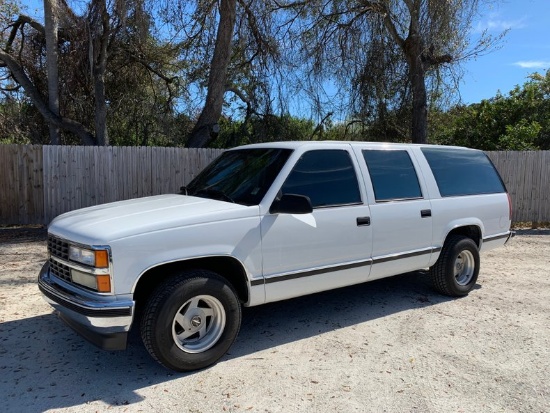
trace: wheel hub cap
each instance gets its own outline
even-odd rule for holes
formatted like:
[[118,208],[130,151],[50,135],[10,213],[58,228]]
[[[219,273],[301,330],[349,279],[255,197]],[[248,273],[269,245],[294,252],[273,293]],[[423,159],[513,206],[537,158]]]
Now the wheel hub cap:
[[475,260],[473,254],[467,250],[463,250],[457,257],[454,264],[454,273],[456,281],[460,285],[467,285],[471,280],[474,274],[475,268]]
[[226,324],[226,317],[225,310],[222,304],[216,297],[209,295],[197,295],[185,302],[177,311],[172,322],[172,336],[176,345],[182,350],[188,353],[201,353],[213,347],[222,335]]
[[202,324],[202,320],[200,316],[194,316],[191,320],[191,325],[194,327],[198,327]]

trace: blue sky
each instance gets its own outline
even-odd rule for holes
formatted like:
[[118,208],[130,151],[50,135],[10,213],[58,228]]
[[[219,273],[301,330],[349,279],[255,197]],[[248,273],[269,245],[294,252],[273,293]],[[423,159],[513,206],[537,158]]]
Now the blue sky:
[[[483,99],[494,97],[498,91],[506,94],[517,85],[521,85],[527,81],[527,76],[535,72],[543,73],[550,68],[550,0],[489,0],[488,5],[479,10],[478,20],[473,26],[472,39],[476,37],[486,28],[491,35],[497,35],[508,28],[510,30],[501,43],[501,48],[464,64],[465,73],[459,88],[462,101],[467,104],[479,102]],[[43,0],[21,0],[23,4],[28,5],[30,14],[41,19],[43,12]]]
[[527,76],[535,72],[544,73],[550,68],[550,0],[502,0],[494,2],[491,6],[480,10],[480,18],[475,26],[473,35],[480,32],[484,29],[488,29],[491,34],[497,34],[506,29],[510,29],[503,41],[501,49],[492,52],[475,60],[467,62],[464,66],[466,72],[460,87],[460,93],[464,103],[474,103],[495,96],[499,89],[505,95],[517,85],[523,85],[527,80]]

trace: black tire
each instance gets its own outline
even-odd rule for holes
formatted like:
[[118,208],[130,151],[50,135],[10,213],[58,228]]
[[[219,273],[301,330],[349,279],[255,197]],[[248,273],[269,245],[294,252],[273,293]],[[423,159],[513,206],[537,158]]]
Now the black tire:
[[432,277],[435,289],[445,295],[456,297],[466,296],[472,290],[476,283],[478,277],[480,266],[480,260],[478,248],[475,242],[470,238],[460,235],[453,235],[448,238],[445,243],[438,261],[430,269],[430,273]]
[[213,364],[221,358],[232,345],[239,331],[241,322],[241,305],[233,288],[221,277],[211,271],[193,270],[174,276],[159,286],[148,300],[141,321],[141,335],[144,345],[153,358],[165,367],[177,371],[188,371],[200,369]]

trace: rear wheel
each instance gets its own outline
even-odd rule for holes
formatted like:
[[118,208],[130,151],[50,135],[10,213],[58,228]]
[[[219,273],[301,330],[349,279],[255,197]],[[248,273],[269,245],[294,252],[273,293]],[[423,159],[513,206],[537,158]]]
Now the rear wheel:
[[189,371],[206,367],[214,363],[224,355],[233,343],[238,333],[241,322],[241,307],[235,291],[223,278],[210,271],[194,270],[177,275],[159,286],[152,295],[146,305],[141,322],[141,333],[144,344],[151,355],[165,367],[178,371]]
[[459,235],[453,235],[447,239],[438,260],[430,270],[435,288],[443,294],[450,296],[458,297],[467,295],[474,287],[478,277],[480,265],[480,260],[478,248],[475,242],[470,238]]

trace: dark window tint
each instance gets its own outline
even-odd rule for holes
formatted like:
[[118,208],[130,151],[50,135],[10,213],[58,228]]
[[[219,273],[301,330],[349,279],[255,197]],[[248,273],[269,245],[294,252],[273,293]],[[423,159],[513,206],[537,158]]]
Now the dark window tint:
[[498,193],[505,192],[504,186],[497,172],[488,158],[482,151],[476,151],[466,150],[455,148],[421,148],[431,168],[442,196],[454,196],[479,194]]
[[361,199],[355,170],[348,152],[343,150],[314,150],[304,153],[298,161],[282,187],[282,192],[286,194],[295,194],[308,196],[312,203],[313,207],[320,207],[360,203]]
[[363,155],[367,165],[373,186],[376,201],[385,201],[405,199],[413,199],[422,198],[422,195],[416,172],[409,155],[407,151],[399,150],[364,150]]
[[189,195],[222,200],[247,205],[258,205],[287,160],[292,150],[288,149],[243,149],[225,152],[197,176],[186,188]]

